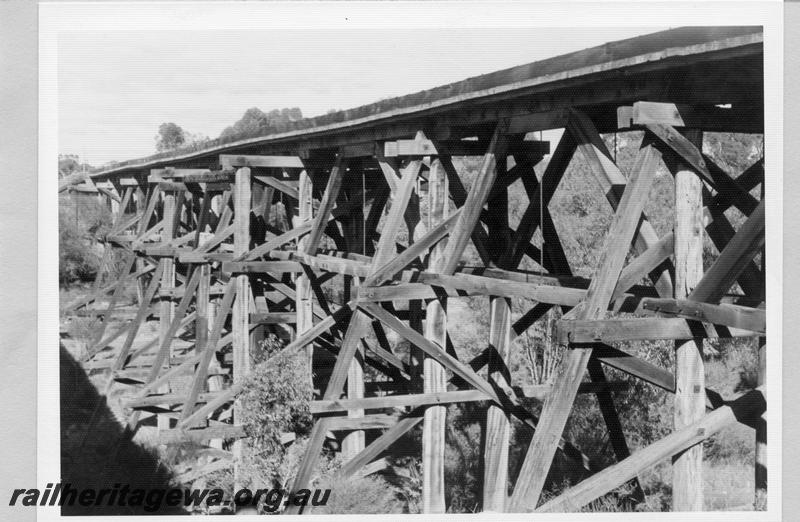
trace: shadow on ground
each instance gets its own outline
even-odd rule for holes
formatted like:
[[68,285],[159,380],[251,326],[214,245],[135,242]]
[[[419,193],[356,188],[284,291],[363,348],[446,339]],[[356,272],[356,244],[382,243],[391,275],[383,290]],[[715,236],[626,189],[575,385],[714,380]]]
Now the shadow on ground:
[[[137,489],[152,491],[158,489],[165,490],[170,488],[170,472],[160,463],[156,452],[131,441],[123,435],[123,428],[80,365],[62,345],[60,349],[61,439],[61,482],[79,490],[88,488],[120,490],[127,485],[131,493]],[[139,506],[123,505],[102,505],[82,506],[76,501],[74,506],[62,505],[62,515],[98,515],[187,514],[182,509],[163,506],[155,509],[157,493],[144,493],[152,496]]]

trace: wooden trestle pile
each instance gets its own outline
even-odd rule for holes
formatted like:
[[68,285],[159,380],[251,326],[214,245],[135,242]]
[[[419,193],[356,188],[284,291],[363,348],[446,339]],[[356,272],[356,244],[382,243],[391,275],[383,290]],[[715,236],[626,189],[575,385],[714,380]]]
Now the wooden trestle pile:
[[[487,401],[482,509],[497,511],[574,511],[627,482],[641,495],[636,474],[666,458],[674,461],[673,497],[675,510],[702,509],[702,441],[736,421],[757,427],[756,488],[766,488],[763,353],[765,341],[764,270],[754,261],[764,248],[765,208],[755,191],[764,181],[763,158],[743,173],[728,173],[702,152],[702,130],[722,130],[733,118],[722,109],[694,113],[691,106],[660,102],[615,105],[618,126],[576,107],[558,113],[562,124],[527,128],[515,119],[499,118],[456,136],[442,136],[424,127],[404,139],[378,139],[289,155],[223,154],[186,164],[95,180],[116,211],[113,230],[104,240],[127,255],[123,277],[70,306],[72,311],[102,301],[106,324],[126,285],[139,284],[138,312],[117,331],[104,332],[90,348],[87,361],[124,338],[108,366],[119,384],[135,388],[128,427],[135,429],[144,410],[158,413],[161,441],[232,439],[234,456],[246,443],[235,401],[251,366],[250,349],[270,330],[287,340],[283,352],[307,352],[319,393],[311,405],[315,420],[305,455],[293,483],[294,491],[309,486],[328,434],[344,437],[342,480],[371,467],[394,442],[422,423],[424,512],[445,512],[444,454],[446,403]],[[615,213],[591,278],[574,277],[547,206],[573,156],[583,158]],[[603,368],[613,368],[675,394],[675,431],[670,436],[630,454]],[[515,348],[514,340],[554,308],[561,307],[557,336],[567,348],[552,385],[535,392],[544,401],[538,418],[523,406],[522,383],[506,382],[503,366]],[[741,336],[759,337],[762,352],[761,387],[727,401],[704,384],[702,339]],[[619,462],[602,470],[562,436],[576,393],[595,393]],[[463,361],[449,347],[447,301],[465,296],[490,296],[490,327],[484,353]],[[663,165],[675,176],[675,231],[659,238],[643,212],[656,171]],[[538,502],[556,451],[586,470],[587,478],[546,503]],[[603,131],[641,130],[645,136],[628,176],[616,165],[597,128]],[[676,341],[674,373],[612,346],[619,342],[653,339]],[[514,416],[534,432],[512,492],[508,493],[509,418]],[[509,227],[508,189],[520,178],[530,203],[515,231]],[[158,339],[133,349],[140,326],[155,312],[161,321]],[[483,156],[476,178],[466,185],[453,156]],[[530,131],[560,126],[566,130],[551,152],[548,143],[526,139]],[[394,351],[388,331],[409,342],[425,356],[404,359]],[[344,300],[335,303],[321,285],[342,274]],[[721,254],[704,272],[702,247],[706,233]],[[531,299],[535,304],[514,322],[511,316],[511,298]],[[484,266],[465,266],[461,258],[471,241]],[[734,207],[748,218],[736,231],[724,213]],[[425,232],[401,244],[398,238],[423,219]],[[373,367],[381,385],[365,382],[364,364]],[[551,157],[540,176],[532,169],[547,153]],[[526,256],[540,267],[530,272],[519,268]],[[170,392],[170,382],[182,377],[191,384]],[[764,132],[756,121],[749,132]],[[286,219],[269,220],[272,211]],[[544,243],[533,240],[539,229]],[[231,352],[231,361],[216,355]]]

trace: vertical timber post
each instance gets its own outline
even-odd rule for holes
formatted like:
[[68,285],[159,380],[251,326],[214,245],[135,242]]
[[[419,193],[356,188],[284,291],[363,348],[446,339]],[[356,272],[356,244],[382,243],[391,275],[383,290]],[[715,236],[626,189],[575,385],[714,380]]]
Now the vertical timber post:
[[[479,220],[482,209],[488,198],[497,176],[497,155],[504,156],[507,145],[506,133],[509,123],[505,120],[500,120],[497,124],[481,165],[480,170],[464,202],[460,216],[452,230],[446,244],[430,269],[435,272],[452,275],[457,268],[464,250]],[[426,411],[423,428],[423,510],[427,508],[432,512],[444,512],[444,476],[443,467],[445,439],[445,409],[433,411],[441,411],[441,417],[433,417],[429,423],[430,409]],[[426,319],[426,336],[444,348],[446,344],[446,315],[443,307],[441,321],[432,316],[429,308]],[[441,383],[433,377],[442,377],[441,373],[428,378],[428,365],[435,363],[426,358],[424,364],[425,391],[428,392],[430,386],[437,386],[437,391],[445,389],[446,384],[443,377]],[[446,169],[439,158],[431,168],[430,179],[446,176]],[[434,188],[433,183],[429,180],[429,194],[442,193]],[[443,218],[448,204],[443,202],[442,217]],[[446,200],[448,192],[444,192]],[[426,449],[426,441],[430,441]],[[434,208],[431,204],[431,214]],[[449,156],[445,161],[450,162]]]
[[[364,398],[365,387],[364,382],[364,347],[360,342],[348,369],[347,378],[347,399],[353,399]],[[345,462],[350,460],[361,452],[365,446],[365,432],[362,430],[355,430],[348,433],[344,438],[342,444],[342,450],[343,458]],[[364,417],[364,409],[350,409],[348,412],[348,418],[360,418]],[[352,281],[353,288],[358,286],[358,278],[354,277]],[[346,285],[351,283],[346,280]]]
[[[169,332],[174,306],[172,297],[168,291],[174,288],[175,280],[175,273],[174,260],[165,256],[159,261],[163,266],[161,285],[162,291],[166,291],[168,295],[160,300],[159,321],[159,346],[163,345]],[[173,192],[164,192],[163,211],[164,225],[162,235],[162,242],[166,243],[172,240],[173,224],[175,213],[175,196]],[[157,425],[159,430],[170,429],[170,417],[163,415],[157,415]],[[169,367],[172,356],[172,349],[170,348],[167,354],[165,365]],[[159,390],[163,393],[170,393],[168,382]]]
[[[148,200],[145,193],[140,186],[137,186],[134,195],[136,213],[142,220]],[[136,279],[137,302],[141,304],[143,298],[145,286],[144,278],[140,277]],[[146,265],[146,261],[138,256],[136,258],[136,271],[138,272],[144,269]],[[146,223],[139,222],[137,226],[137,235],[146,230]]]
[[[260,213],[263,203],[265,197],[272,197],[271,191],[268,191],[264,185],[252,182],[251,187],[250,203],[253,216],[248,221],[248,228],[260,222]],[[250,306],[247,313],[269,313],[269,305],[267,300],[264,295],[266,291],[265,286],[256,280],[250,287],[249,297],[250,301]],[[267,335],[267,325],[263,324],[258,324],[251,328],[248,327],[250,337],[249,342],[249,346],[259,348],[260,344],[264,341]],[[248,244],[253,241],[258,242],[263,241],[263,237],[259,237],[262,232],[259,227],[251,227],[252,234],[248,239]],[[287,226],[292,227],[291,222]]]
[[[685,165],[678,165],[675,175],[675,216],[674,239],[675,275],[675,299],[684,299],[690,294],[702,277],[703,267],[703,208],[702,195],[703,183],[698,174]],[[676,355],[674,411],[674,429],[677,431],[703,418],[705,414],[705,385],[702,338],[676,342]],[[673,458],[673,511],[703,511],[703,475],[702,471],[703,451],[700,443]],[[696,131],[686,135],[700,151],[702,147],[702,133]]]
[[[356,399],[363,398],[365,390],[364,379],[364,345],[360,342],[348,369],[346,389],[348,399]],[[363,254],[364,236],[363,208],[355,208],[344,222],[343,228],[348,251],[353,252],[359,252]],[[365,446],[365,432],[361,430],[355,430],[348,433],[344,438],[342,444],[342,452],[344,461],[349,461],[363,450]],[[356,175],[360,178],[362,173],[361,166],[351,163],[353,172],[348,172],[352,184],[348,191],[349,199],[356,197],[360,200],[362,196],[360,192],[353,190],[353,186],[361,186],[360,179],[356,182]],[[345,297],[343,301],[348,302],[359,284],[359,277],[345,275],[343,279],[345,287]],[[348,413],[348,418],[360,418],[364,416],[364,409],[350,409]]]
[[[211,266],[209,262],[205,262],[201,267],[201,279],[198,288],[198,301],[203,292],[203,285],[207,286],[209,290],[208,294],[206,315],[207,327],[206,340],[214,325],[219,298],[210,296],[211,278]],[[219,217],[222,212],[222,196],[218,194],[214,194],[206,192],[203,199],[209,198],[209,208]],[[223,384],[223,377],[220,375],[212,375],[209,379],[209,391],[215,392],[222,390]],[[211,439],[208,446],[222,450],[223,444],[223,439]],[[210,368],[218,371],[219,365],[215,357],[211,357]],[[202,346],[197,342],[196,347]],[[199,308],[197,309],[199,319]],[[205,230],[200,230],[201,234]]]
[[[439,405],[427,407],[424,414],[423,437],[423,513],[445,513],[444,476],[445,428],[446,416],[446,407]],[[428,188],[429,206],[429,230],[446,219],[448,211],[448,181],[446,173],[439,159],[435,159],[430,167]],[[424,332],[426,338],[444,348],[446,344],[447,333],[446,296],[431,300],[427,305]],[[436,393],[446,391],[447,380],[444,367],[433,358],[425,356],[423,364],[424,393]],[[440,272],[445,262],[444,253],[447,241],[441,241],[431,249],[429,260],[429,269],[434,272]]]
[[[510,426],[509,421],[503,409],[491,404],[487,411],[484,440],[483,511],[503,512],[507,495],[508,465],[508,451],[510,435]],[[490,300],[489,365],[489,383],[505,384],[502,369],[509,359],[510,353],[511,307],[510,299],[506,297],[491,296]],[[496,198],[489,200],[489,211],[491,218],[489,232],[491,249],[496,258],[503,258],[510,245],[506,231],[508,227],[508,193],[506,188]],[[498,159],[498,170],[505,166],[506,158],[501,156]]]
[[116,219],[120,212],[120,202],[121,204],[123,193],[118,191],[118,196],[120,200],[115,199],[109,195],[107,198],[109,209],[112,215]]
[[[195,270],[199,270],[199,280],[196,297],[195,344],[196,349],[200,347],[205,347],[205,349],[213,349],[210,347],[206,347],[210,331],[210,327],[213,323],[213,317],[211,313],[210,292],[211,268],[209,263],[204,262],[196,267]],[[208,388],[209,392],[218,392],[222,390],[221,376],[217,375],[213,375],[208,378]],[[210,439],[209,446],[222,450],[222,439]],[[210,368],[217,369],[216,359],[212,357]]]
[[[250,288],[248,274],[241,274],[236,276],[236,296],[232,311],[233,359],[233,380],[235,384],[241,384],[250,371],[249,322]],[[235,177],[234,222],[234,256],[241,256],[249,250],[250,234],[251,178],[249,168],[244,167],[237,170]],[[233,445],[234,469],[234,491],[241,488],[240,468],[245,446],[244,439],[237,439]],[[235,404],[233,417],[234,423],[239,423],[242,411],[239,405]]]
[[[417,178],[416,191],[411,196],[404,217],[408,233],[408,246],[414,245],[414,238],[418,236],[421,221],[420,208],[421,178]],[[411,371],[412,386],[417,390],[419,385],[424,388],[423,380],[425,355],[419,348],[412,345],[409,349],[409,364]],[[414,299],[408,301],[409,326],[416,331],[424,334],[423,325],[423,301]],[[416,139],[426,139],[423,131],[417,131]],[[425,160],[430,164],[431,156],[426,156]]]
[[[312,291],[310,281],[307,275],[303,273],[298,275],[295,281],[296,289],[296,333],[298,337],[313,326],[312,303]],[[298,221],[294,226],[299,227],[313,219],[313,206],[312,202],[313,186],[312,178],[306,170],[302,170],[299,177],[298,194]],[[309,343],[305,348],[309,381],[313,384],[313,356],[314,348],[313,343]],[[304,236],[298,240],[297,250],[301,252],[305,251],[308,236]]]

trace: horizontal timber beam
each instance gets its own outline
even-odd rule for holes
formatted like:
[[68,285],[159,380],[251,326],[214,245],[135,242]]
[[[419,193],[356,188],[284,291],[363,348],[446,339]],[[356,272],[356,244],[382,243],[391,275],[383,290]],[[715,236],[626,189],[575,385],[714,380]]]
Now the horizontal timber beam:
[[764,334],[766,329],[766,311],[762,308],[755,308],[726,304],[714,304],[685,300],[654,298],[643,298],[641,305],[642,309],[664,316],[674,316],[747,330]]
[[711,338],[745,337],[758,336],[758,332],[736,328],[731,328],[679,318],[660,318],[653,318],[611,319],[603,320],[560,320],[557,326],[559,343],[594,343],[601,342],[606,343],[639,340]]
[[488,396],[480,390],[462,390],[455,391],[409,395],[396,395],[381,397],[374,397],[355,399],[346,399],[323,401],[312,401],[310,410],[312,414],[329,413],[345,413],[351,409],[373,409],[403,407],[413,407],[429,405],[489,400]]
[[331,431],[346,431],[376,429],[386,429],[390,428],[396,424],[400,418],[399,415],[379,414],[373,415],[366,415],[362,417],[353,418],[347,417],[331,417],[328,421],[327,428]]
[[303,169],[305,166],[301,158],[296,156],[278,156],[221,154],[219,157],[219,162],[224,171],[231,168],[246,167],[279,168],[296,168]]
[[230,261],[222,263],[222,271],[228,273],[272,273],[276,274],[291,273],[302,273],[303,271],[301,264],[293,261],[245,261],[243,262]]
[[[432,405],[493,400],[484,391],[472,389],[441,392],[405,395],[394,395],[353,399],[344,399],[325,401],[312,401],[310,410],[312,414],[333,413],[346,413],[351,409],[374,409],[427,406]],[[514,388],[517,396],[532,399],[542,400],[552,387],[548,385],[528,385]],[[582,383],[579,393],[595,393],[601,390],[615,390],[620,391],[628,388],[628,383],[623,381],[600,383]],[[375,383],[377,388],[384,383]]]
[[270,312],[268,313],[253,313],[249,314],[249,320],[251,327],[256,324],[292,324],[296,323],[296,312]]
[[[474,156],[486,154],[489,143],[476,140],[436,141],[429,139],[416,139],[385,142],[383,153],[385,157],[411,156],[436,156],[440,155],[459,156]],[[520,141],[508,147],[507,154],[527,154],[540,157],[550,153],[549,142],[541,141]],[[442,145],[437,150],[437,144]]]

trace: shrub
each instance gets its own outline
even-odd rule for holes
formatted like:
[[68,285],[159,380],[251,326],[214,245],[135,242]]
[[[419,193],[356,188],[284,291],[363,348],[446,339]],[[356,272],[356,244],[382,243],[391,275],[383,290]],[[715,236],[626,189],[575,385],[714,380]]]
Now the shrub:
[[97,272],[100,262],[99,258],[91,251],[84,236],[72,225],[61,225],[59,232],[59,283],[65,285],[77,281],[88,281],[93,279]]
[[[422,510],[422,484],[423,480],[421,459],[420,455],[421,451],[421,429],[416,429],[404,438],[410,442],[404,448],[408,454],[397,457],[389,457],[395,474],[388,474],[385,478],[397,489],[399,498],[404,505],[404,513],[420,514]],[[390,448],[389,453],[397,453],[399,448]],[[416,449],[415,455],[410,453]]]
[[485,414],[486,402],[455,404],[448,407],[446,429],[445,468],[445,483],[451,485],[445,493],[449,512],[460,513],[478,512],[482,501],[482,462],[481,425],[480,421]]
[[310,431],[311,421],[309,406],[313,391],[303,351],[288,355],[276,354],[284,345],[273,333],[258,346],[262,353],[256,355],[256,359],[262,359],[252,370],[246,381],[242,395],[238,399],[242,405],[243,417],[242,421],[249,438],[249,449],[251,464],[257,464],[259,482],[256,487],[262,487],[266,484],[284,485],[293,474],[282,465],[287,456],[287,450],[281,441],[281,433],[293,432],[300,437]]
[[78,281],[89,281],[93,279],[101,268],[101,257],[97,252],[95,238],[104,236],[109,230],[112,222],[110,213],[105,207],[95,200],[68,196],[61,196],[59,200],[59,281],[62,286]]

